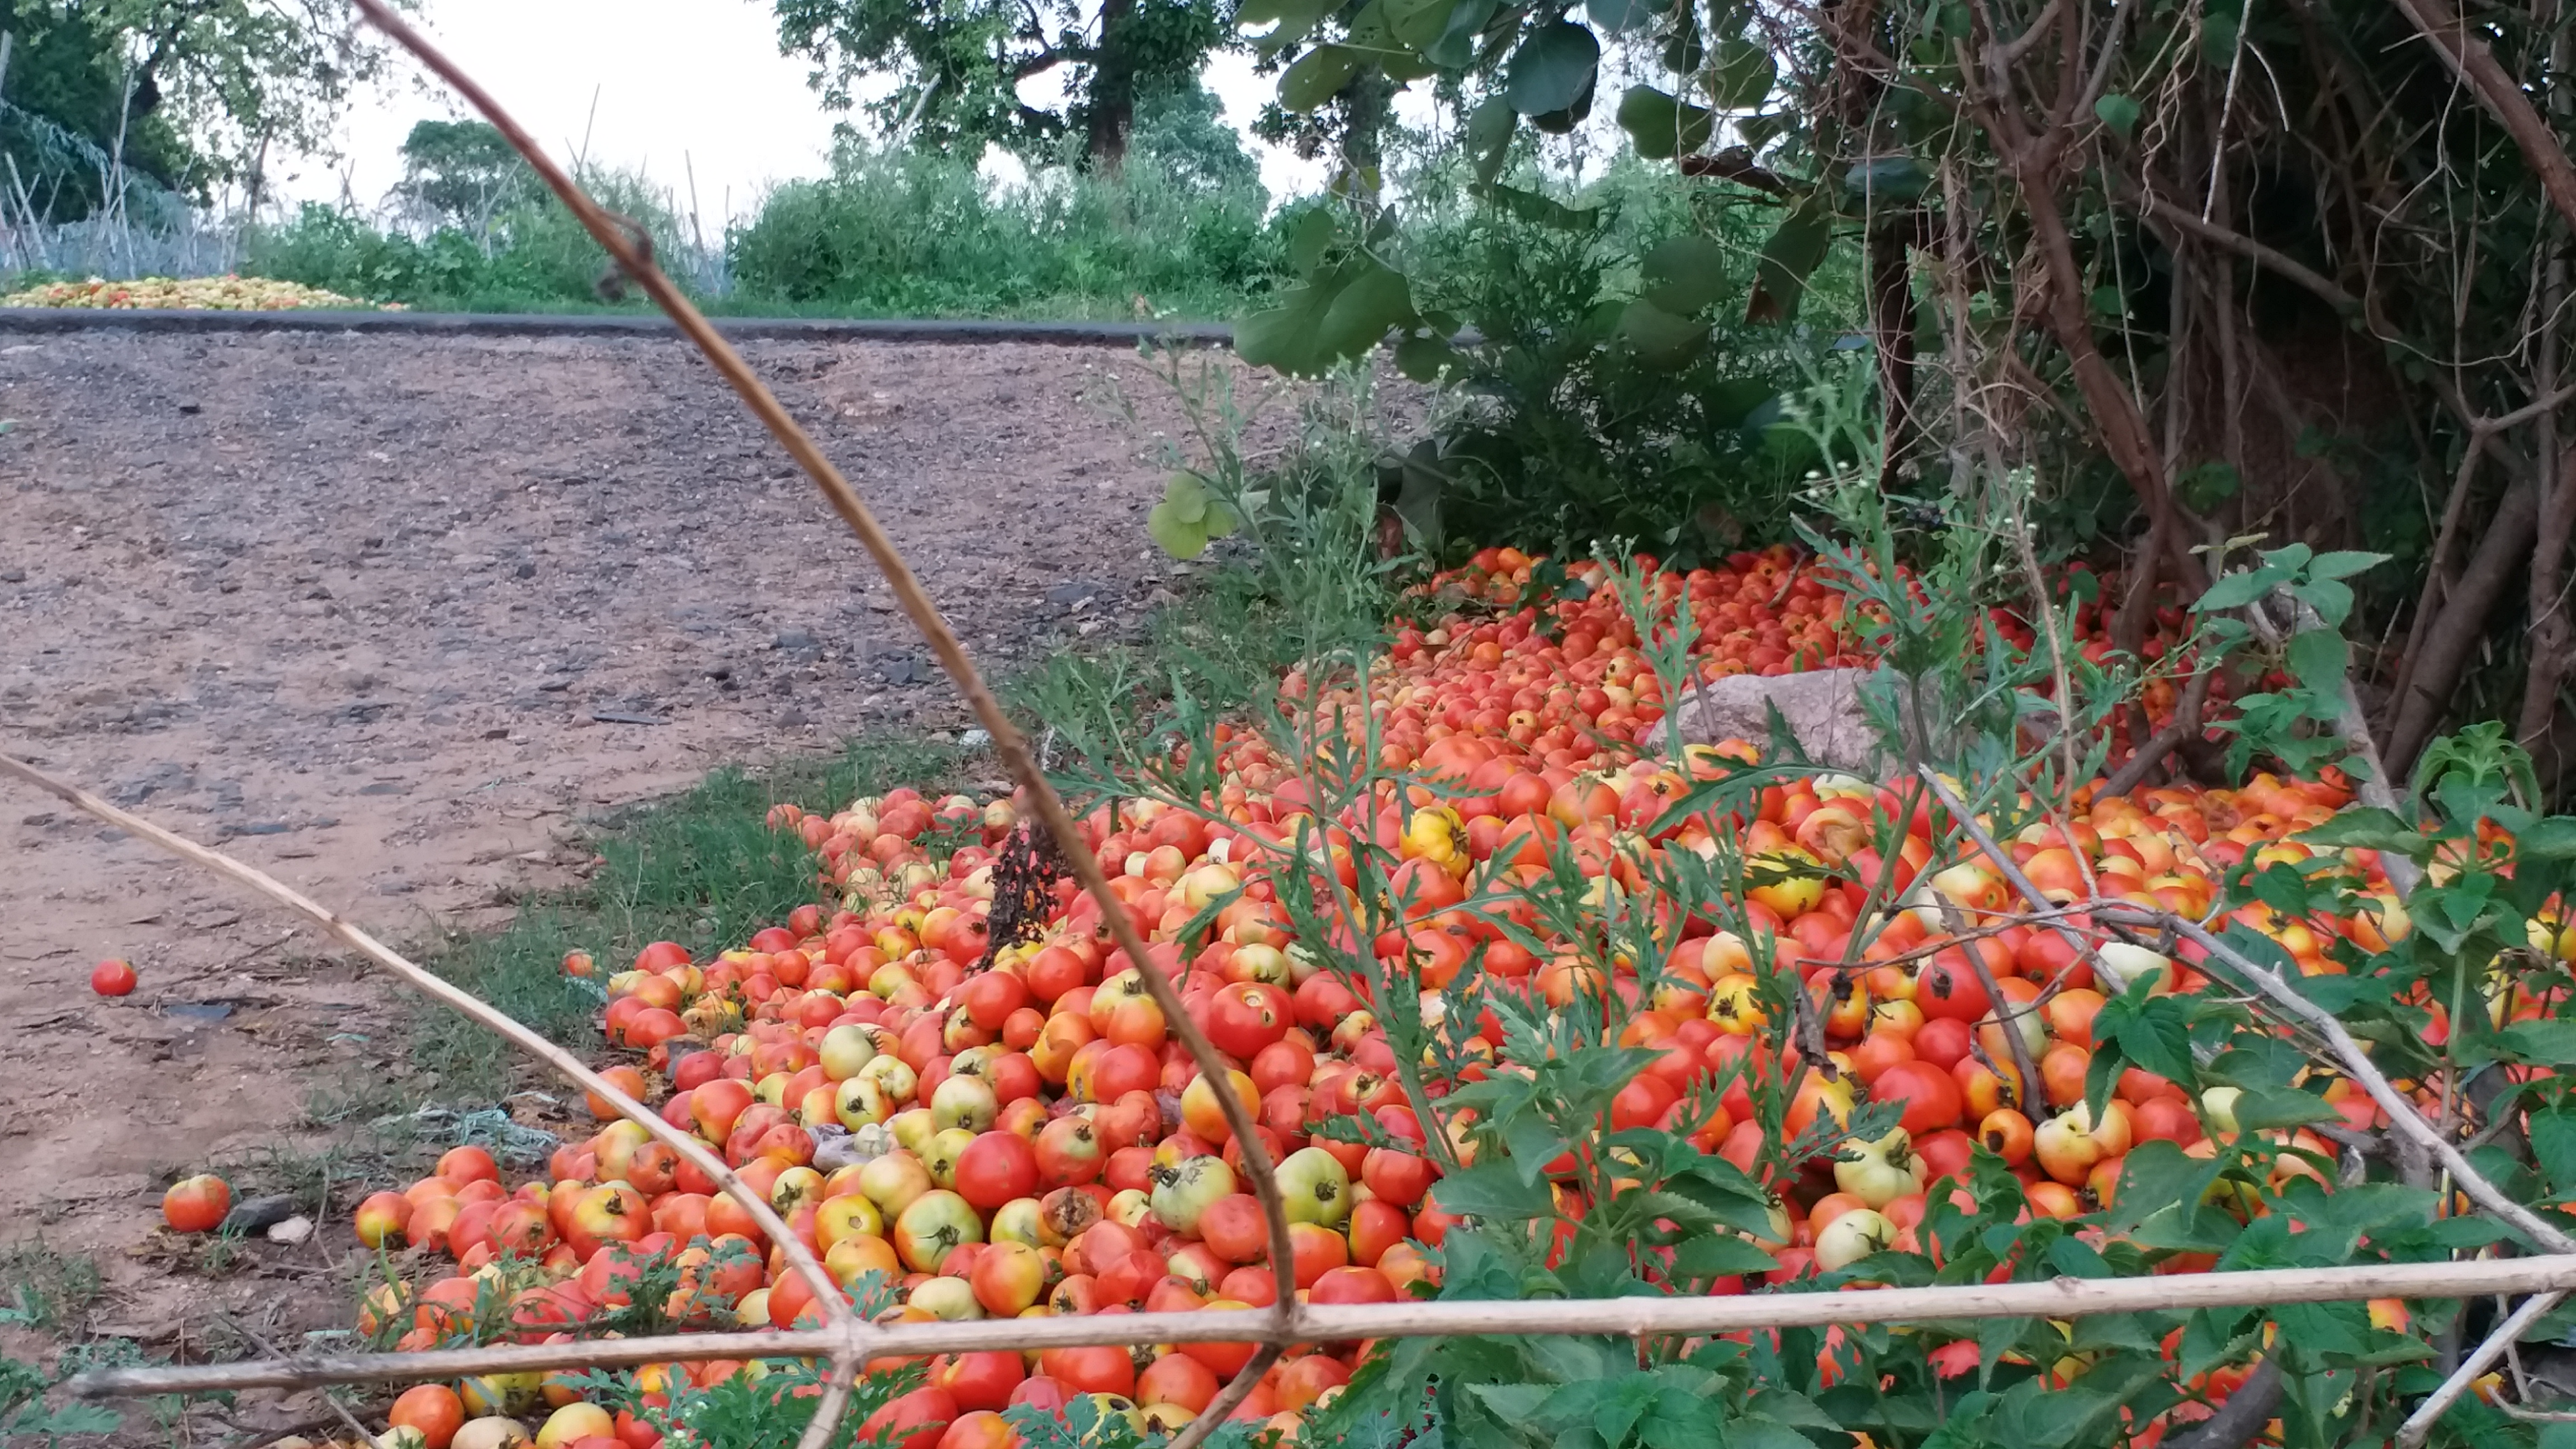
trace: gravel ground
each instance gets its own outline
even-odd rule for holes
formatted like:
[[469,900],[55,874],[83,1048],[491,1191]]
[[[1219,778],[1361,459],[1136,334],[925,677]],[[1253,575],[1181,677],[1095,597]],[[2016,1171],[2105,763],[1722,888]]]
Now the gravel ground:
[[[707,369],[675,342],[633,339],[421,339],[347,335],[157,336],[101,331],[0,340],[0,677],[0,745],[186,834],[218,843],[398,943],[495,925],[522,891],[568,882],[584,854],[569,843],[587,815],[681,786],[721,761],[827,746],[862,729],[960,727],[964,715],[855,542]],[[0,1069],[0,1218],[101,1259],[109,1283],[89,1328],[150,1331],[149,1352],[183,1348],[188,1305],[267,1314],[280,1333],[346,1322],[345,1227],[223,1281],[192,1276],[156,1243],[158,1191],[174,1171],[310,1137],[305,1084],[322,1075],[390,1067],[385,990],[266,907],[25,790],[0,787],[0,1021],[13,1045]],[[990,672],[1140,620],[1170,582],[1141,529],[1161,472],[1154,429],[1180,429],[1166,392],[1133,353],[1040,345],[956,347],[776,341],[744,350],[852,478]],[[144,986],[119,1003],[91,997],[86,972],[108,954],[134,959]],[[296,1410],[245,1400],[243,1424]]]

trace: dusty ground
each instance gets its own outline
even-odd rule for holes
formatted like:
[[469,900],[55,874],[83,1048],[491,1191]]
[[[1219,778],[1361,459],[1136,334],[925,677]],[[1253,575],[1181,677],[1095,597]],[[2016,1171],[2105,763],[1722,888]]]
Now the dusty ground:
[[[150,337],[105,333],[1,342],[0,747],[251,861],[398,942],[493,925],[522,891],[566,880],[585,815],[682,785],[715,764],[899,723],[954,728],[964,719],[869,564],[807,483],[694,358],[667,342]],[[250,1313],[302,1286],[278,1333],[339,1322],[342,1281],[329,1236],[272,1258],[262,1277],[208,1283],[153,1252],[159,1188],[175,1171],[304,1139],[308,1084],[335,1071],[380,1070],[399,1041],[378,984],[327,959],[282,915],[24,789],[0,783],[0,1034],[0,1221],[101,1261],[108,1283],[86,1326],[178,1352],[182,1306]],[[1160,475],[1153,440],[1114,406],[1113,375],[1154,427],[1177,430],[1177,415],[1134,355],[1106,349],[767,343],[746,351],[859,486],[988,668],[1136,620],[1165,581],[1141,527]],[[115,1003],[86,990],[95,959],[131,957],[144,985]]]

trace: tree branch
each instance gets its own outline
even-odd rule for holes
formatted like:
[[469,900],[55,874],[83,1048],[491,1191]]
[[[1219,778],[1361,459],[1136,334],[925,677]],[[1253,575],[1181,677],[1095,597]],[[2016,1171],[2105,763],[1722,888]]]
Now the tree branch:
[[2418,1449],[2436,1423],[2521,1337],[2565,1300],[2567,1294],[2556,1292],[2533,1295],[2518,1310],[2497,1327],[2401,1425],[2394,1442],[2402,1449]]
[[2517,143],[2557,212],[2576,229],[2576,166],[2516,79],[2506,72],[2484,40],[2477,37],[2448,0],[2394,0],[2396,6],[2467,84]]

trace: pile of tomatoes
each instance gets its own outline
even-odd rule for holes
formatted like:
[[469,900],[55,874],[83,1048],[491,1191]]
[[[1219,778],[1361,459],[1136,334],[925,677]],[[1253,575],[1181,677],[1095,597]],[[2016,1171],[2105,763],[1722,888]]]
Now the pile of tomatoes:
[[[1309,765],[1248,728],[1215,732],[1217,787],[1196,812],[1141,799],[1101,803],[1079,822],[1127,914],[1228,1066],[1222,1083],[1200,1074],[1088,896],[1058,880],[1037,938],[991,948],[997,867],[1020,822],[1014,802],[894,791],[827,814],[772,811],[813,850],[829,898],[705,962],[658,942],[604,981],[611,1079],[722,1154],[848,1288],[876,1274],[909,1319],[1115,1313],[1396,1299],[1437,1278],[1439,1160],[1471,1160],[1474,1144],[1418,1117],[1373,1001],[1299,942],[1281,889],[1353,890],[1362,839],[1391,854],[1402,923],[1341,949],[1369,949],[1436,1022],[1445,990],[1475,957],[1492,988],[1546,1008],[1608,998],[1627,1014],[1620,1039],[1661,1053],[1617,1097],[1609,1126],[1663,1125],[1750,1170],[1764,1145],[1750,1084],[1797,1081],[1785,1132],[1893,1102],[1897,1126],[1779,1181],[1772,1283],[1908,1244],[1931,1193],[1985,1143],[2022,1179],[2030,1213],[2070,1217],[2107,1201],[2132,1143],[2162,1137],[2194,1150],[2227,1107],[2131,1068],[2098,1118],[2083,1105],[2101,991],[2090,960],[2180,991],[2200,982],[2191,962],[2112,942],[2090,959],[2054,932],[1988,920],[2018,902],[1995,861],[1939,859],[1946,822],[1922,793],[1824,774],[1783,779],[1740,814],[1666,821],[1669,803],[1750,754],[1741,746],[1641,758],[1632,742],[1661,716],[1663,692],[1611,590],[1516,610],[1534,561],[1493,550],[1441,581],[1476,610],[1400,634],[1365,695],[1284,681],[1291,711],[1366,704],[1391,778],[1336,807]],[[480,1148],[451,1151],[432,1176],[359,1205],[363,1240],[454,1255],[456,1272],[413,1293],[376,1289],[361,1326],[408,1349],[473,1335],[535,1341],[575,1332],[648,1290],[680,1328],[816,1322],[810,1288],[705,1175],[596,1100],[597,1135],[558,1150],[543,1178],[510,1188]],[[2311,853],[2290,839],[2344,802],[2341,784],[2257,778],[2240,790],[2151,789],[2090,800],[2006,844],[2038,889],[2204,911],[2225,868]],[[944,1356],[873,1424],[910,1449],[997,1449],[1017,1441],[1001,1410],[1086,1396],[1148,1428],[1173,1429],[1204,1411],[1253,1346],[1221,1343]],[[1624,960],[1605,975],[1508,901],[1566,855],[1602,890],[1644,891],[1657,853],[1724,849],[1774,870],[1729,914],[1674,908],[1651,991]],[[1783,550],[1652,583],[1693,610],[1703,671],[1778,671],[1851,662],[1839,595]],[[652,1425],[587,1403],[566,1376],[528,1376],[414,1390],[425,1449],[497,1418],[552,1406],[539,1443],[651,1449]],[[1305,1413],[1348,1381],[1366,1346],[1315,1344],[1289,1355],[1233,1413],[1294,1437]],[[1218,1094],[1248,1107],[1290,1208],[1294,1261],[1275,1266]],[[2245,918],[2313,972],[2338,932],[2375,946],[2407,929],[2393,894],[2350,920]],[[1759,987],[1766,950],[1804,982],[1837,1072],[1799,1071]],[[647,1399],[760,1368],[720,1362],[643,1369]],[[1468,1054],[1513,1069],[1490,1011]],[[2372,1104],[2338,1083],[2326,1097],[2360,1126]]]

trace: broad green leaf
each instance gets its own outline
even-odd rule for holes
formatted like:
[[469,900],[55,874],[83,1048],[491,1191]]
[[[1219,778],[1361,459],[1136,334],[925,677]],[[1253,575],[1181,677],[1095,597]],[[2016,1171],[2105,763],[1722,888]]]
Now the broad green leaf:
[[1509,102],[1498,95],[1480,102],[1470,114],[1466,126],[1466,143],[1479,181],[1490,183],[1500,171],[1507,155],[1516,124],[1517,114]]
[[1844,185],[1845,193],[1855,200],[1879,204],[1904,204],[1919,200],[1929,188],[1932,174],[1910,154],[1869,157],[1845,172]]
[[1831,239],[1831,215],[1818,199],[1810,195],[1786,212],[1760,254],[1756,282],[1747,307],[1747,322],[1755,324],[1782,324],[1795,318],[1807,278],[1826,255]]
[[1287,228],[1288,253],[1291,270],[1300,275],[1311,273],[1319,266],[1340,233],[1340,215],[1338,206],[1328,202],[1309,206],[1298,214]]
[[1644,297],[1666,312],[1685,317],[1694,315],[1721,298],[1726,291],[1726,252],[1718,243],[1707,237],[1691,234],[1671,238],[1649,251],[1641,260],[1641,274],[1647,285]]
[[1167,479],[1164,502],[1173,511],[1169,516],[1180,522],[1196,525],[1206,522],[1213,500],[1200,479],[1186,472],[1176,472]]
[[2104,95],[2096,101],[2094,108],[2095,116],[2107,127],[2124,140],[2131,138],[2142,113],[2142,108],[2136,100],[2124,95],[2113,93]]
[[1619,333],[1640,361],[1659,370],[1674,370],[1687,363],[1706,346],[1711,332],[1707,324],[1666,311],[1647,298],[1631,301],[1621,316]]
[[1559,20],[1538,29],[1512,54],[1506,69],[1504,96],[1516,113],[1533,117],[1568,111],[1591,89],[1600,57],[1599,41],[1587,27]]
[[2348,654],[2341,634],[2325,629],[2312,629],[2293,636],[2286,647],[2286,662],[2290,671],[2309,691],[2331,699],[2339,696],[2345,681]]
[[1324,316],[1319,332],[1319,345],[1336,357],[1347,358],[1363,354],[1382,342],[1390,331],[1414,319],[1406,277],[1374,261],[1363,261],[1335,298]]
[[2545,1019],[2513,1023],[2496,1033],[2497,1046],[2520,1061],[2557,1068],[2576,1064],[2576,1020]]
[[1236,323],[1233,345],[1239,358],[1251,366],[1271,368],[1292,375],[1313,375],[1325,371],[1336,359],[1325,353],[1319,341],[1323,320],[1340,288],[1339,277],[1327,276],[1289,290],[1281,296],[1280,305],[1249,314]]
[[1713,129],[1715,113],[1703,107],[1688,104],[1656,88],[1642,84],[1630,87],[1623,95],[1616,115],[1618,125],[1629,134],[1637,154],[1645,159],[1658,160],[1695,152],[1706,143]]
[[2245,1089],[2235,1104],[2234,1114],[2240,1129],[2251,1131],[2285,1128],[2314,1123],[2340,1120],[2340,1113],[2313,1094],[2292,1088],[2253,1087]]
[[1147,526],[1149,534],[1165,552],[1178,559],[1195,558],[1204,552],[1210,536],[1198,521],[1183,518],[1170,501],[1164,501],[1155,505],[1149,512]]
[[1742,1238],[1727,1234],[1713,1233],[1678,1244],[1674,1250],[1674,1268],[1680,1274],[1691,1277],[1723,1277],[1771,1272],[1779,1265],[1774,1258],[1758,1246]]
[[1380,0],[1385,28],[1389,36],[1403,47],[1418,51],[1438,40],[1446,29],[1458,0]]
[[2177,1145],[2157,1138],[2138,1142],[2124,1158],[2122,1172],[2106,1227],[2113,1233],[2124,1232],[2160,1210],[2180,1203],[2187,1208],[2197,1203],[2222,1166],[2213,1160],[2188,1157]]
[[2435,842],[2390,811],[2374,807],[2353,806],[2342,811],[2330,819],[2299,833],[2295,839],[2314,845],[2396,851],[2410,854],[2428,852]]
[[2313,579],[2288,586],[2294,596],[2308,604],[2329,625],[2339,628],[2349,616],[2355,600],[2350,586],[2338,580]]
[[2389,554],[2352,550],[2339,550],[2319,554],[2309,562],[2307,572],[2310,578],[2332,580],[2345,578],[2364,571],[2388,559]]
[[1721,40],[1713,49],[1702,79],[1711,104],[1721,110],[1746,110],[1758,106],[1769,94],[1777,78],[1777,63],[1769,52],[1757,43],[1739,36]]
[[2222,612],[2243,607],[2266,595],[2280,580],[2277,574],[2267,568],[2228,574],[2213,583],[2193,606],[2195,612],[2205,613]]
[[1465,1216],[1485,1217],[1504,1222],[1520,1222],[1554,1216],[1554,1199],[1544,1182],[1526,1182],[1508,1161],[1486,1160],[1441,1180],[1436,1197],[1441,1209]]
[[1331,100],[1357,75],[1365,59],[1359,50],[1337,44],[1320,45],[1295,61],[1281,76],[1276,88],[1281,106],[1292,113],[1312,112]]
[[1572,208],[1539,193],[1497,183],[1479,187],[1476,194],[1520,220],[1574,232],[1589,232],[1599,224],[1601,212],[1596,208]]

